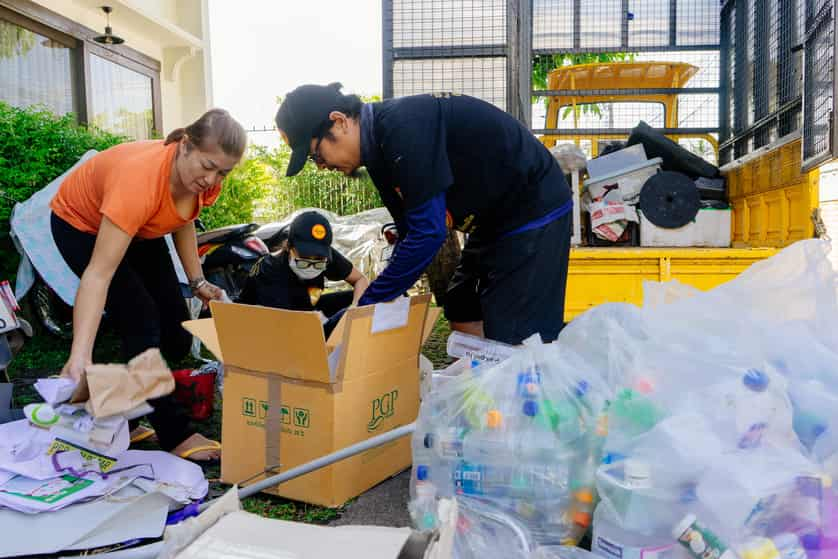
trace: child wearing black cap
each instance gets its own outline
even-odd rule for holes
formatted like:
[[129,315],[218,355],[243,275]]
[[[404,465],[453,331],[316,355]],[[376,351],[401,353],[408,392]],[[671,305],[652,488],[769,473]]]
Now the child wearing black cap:
[[[369,284],[369,280],[343,255],[331,247],[333,235],[329,222],[323,215],[315,211],[307,211],[298,215],[290,225],[287,245],[279,251],[261,258],[254,266],[245,284],[241,297],[242,303],[292,310],[322,312],[325,318],[337,318],[349,306],[357,303]],[[345,281],[353,286],[353,290],[323,294],[326,279],[333,281]],[[327,337],[337,320],[330,320],[324,327]]]

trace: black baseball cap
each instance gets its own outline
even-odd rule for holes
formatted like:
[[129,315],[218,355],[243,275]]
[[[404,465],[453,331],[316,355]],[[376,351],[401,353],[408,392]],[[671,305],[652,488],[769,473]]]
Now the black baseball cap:
[[314,211],[306,211],[295,217],[290,226],[289,233],[289,243],[291,247],[295,248],[301,257],[321,257],[328,258],[333,237],[331,227],[328,220],[321,213]]
[[316,85],[307,85],[299,86],[287,95],[278,110],[275,119],[276,125],[285,140],[292,149],[292,154],[286,172],[286,176],[294,176],[303,168],[310,151],[311,140],[324,132],[330,124],[329,113],[342,107],[344,96],[340,93],[341,83],[333,83],[326,86]]

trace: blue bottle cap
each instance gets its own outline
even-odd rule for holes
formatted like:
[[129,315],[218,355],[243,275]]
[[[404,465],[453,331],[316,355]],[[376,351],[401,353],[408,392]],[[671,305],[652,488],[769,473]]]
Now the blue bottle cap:
[[426,433],[426,434],[423,440],[423,446],[428,449],[434,448],[433,447],[434,441],[434,437],[433,433]]
[[763,372],[756,369],[750,369],[743,377],[743,382],[746,387],[756,392],[761,392],[765,390],[769,383],[769,377]]
[[821,546],[821,536],[816,533],[803,534],[800,538],[799,538],[804,548],[808,550],[820,550]]
[[697,486],[694,484],[685,484],[682,488],[680,496],[680,503],[685,504],[696,502],[698,500],[697,491]]
[[627,457],[621,453],[611,452],[612,453],[607,453],[603,456],[602,460],[602,464],[612,464],[619,461],[623,460]]
[[533,417],[538,414],[539,407],[537,402],[533,400],[526,400],[523,405],[523,412],[526,416]]
[[428,479],[429,470],[427,465],[417,465],[416,470],[416,476],[418,481],[424,481]]
[[584,380],[580,380],[577,384],[574,390],[576,396],[580,398],[584,396],[589,390],[590,386],[588,382]]

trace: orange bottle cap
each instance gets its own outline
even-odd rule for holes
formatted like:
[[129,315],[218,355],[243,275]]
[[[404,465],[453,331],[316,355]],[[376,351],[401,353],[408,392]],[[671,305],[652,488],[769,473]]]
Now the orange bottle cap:
[[487,414],[486,418],[487,426],[491,428],[499,428],[502,423],[502,413],[498,410],[490,410]]

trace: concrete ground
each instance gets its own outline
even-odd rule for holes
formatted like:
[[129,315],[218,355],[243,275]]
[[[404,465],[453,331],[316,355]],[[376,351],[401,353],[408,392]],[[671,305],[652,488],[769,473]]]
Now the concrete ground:
[[363,494],[346,506],[341,516],[329,524],[334,526],[349,525],[370,525],[400,527],[409,527],[411,523],[407,508],[409,497],[410,470],[405,470],[396,476],[381,483]]

